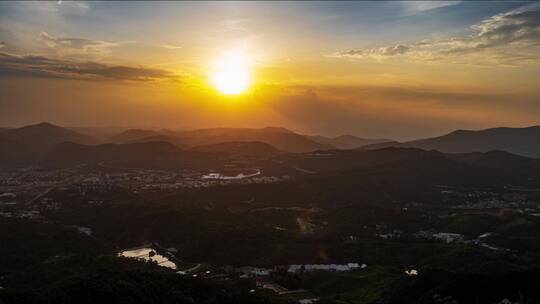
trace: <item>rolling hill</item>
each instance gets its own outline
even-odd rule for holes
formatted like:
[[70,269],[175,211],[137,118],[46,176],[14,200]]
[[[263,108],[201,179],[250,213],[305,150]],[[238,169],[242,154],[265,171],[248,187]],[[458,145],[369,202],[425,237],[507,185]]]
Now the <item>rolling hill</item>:
[[268,127],[259,129],[239,128],[218,128],[183,131],[176,133],[183,143],[189,146],[197,146],[215,144],[226,142],[260,142],[265,143],[283,151],[292,152],[308,152],[312,151],[334,149],[335,147],[326,144],[322,144],[312,140],[307,137],[282,128]]
[[397,142],[388,142],[375,144],[362,147],[360,149],[378,149],[386,147],[413,147],[428,150],[435,150],[447,153],[460,153],[483,152],[498,150],[529,157],[540,158],[540,126],[534,126],[523,128],[495,128],[476,131],[466,130],[458,130],[442,136],[405,142],[401,143]]
[[145,137],[133,139],[133,140],[126,141],[125,143],[130,144],[137,143],[158,142],[166,142],[171,144],[179,148],[184,149],[186,148],[186,146],[182,141],[181,139],[175,136],[160,134],[156,135],[153,135]]
[[292,152],[308,152],[318,150],[335,149],[333,145],[318,142],[306,136],[298,134],[283,128],[271,127],[257,129],[245,128],[214,128],[180,131],[164,130],[160,131],[133,129],[128,130],[109,138],[109,143],[130,143],[154,141],[165,141],[183,148],[219,144],[226,142],[258,142],[267,144],[283,151]]
[[33,146],[40,145],[47,145],[65,142],[72,142],[82,144],[96,144],[100,142],[96,138],[76,132],[72,130],[54,125],[49,123],[41,123],[13,129],[8,129],[1,132],[2,137],[24,145],[29,145]]
[[130,129],[125,131],[124,131],[115,135],[111,136],[108,140],[109,143],[114,143],[119,144],[131,142],[135,142],[135,141],[154,136],[162,135],[158,132],[153,130],[135,129]]
[[460,185],[465,184],[484,185],[495,184],[499,185],[520,184],[527,184],[536,185],[540,184],[540,160],[516,155],[500,151],[481,152],[457,154],[444,153],[433,150],[428,151],[417,148],[408,148],[388,147],[374,150],[339,150],[297,154],[286,154],[279,157],[280,161],[298,169],[303,172],[309,172],[309,176],[326,179],[335,180],[328,183],[358,185],[358,178],[380,178],[386,181],[397,180],[396,185],[400,185],[420,183],[427,185]]
[[19,128],[0,130],[0,167],[14,167],[30,163],[35,160],[40,153],[59,143],[70,142],[89,145],[98,144],[99,140],[93,137],[86,135],[48,123],[38,123],[40,124],[31,125]]
[[193,151],[204,152],[213,152],[226,153],[230,155],[243,156],[271,156],[280,153],[280,151],[274,147],[265,143],[261,142],[223,142],[225,143],[210,144],[208,145],[196,146],[190,149]]
[[340,136],[331,138],[322,136],[309,136],[310,139],[322,144],[329,145],[333,146],[340,149],[353,149],[372,144],[384,143],[391,140],[385,139],[372,139],[362,138],[351,135],[342,135]]

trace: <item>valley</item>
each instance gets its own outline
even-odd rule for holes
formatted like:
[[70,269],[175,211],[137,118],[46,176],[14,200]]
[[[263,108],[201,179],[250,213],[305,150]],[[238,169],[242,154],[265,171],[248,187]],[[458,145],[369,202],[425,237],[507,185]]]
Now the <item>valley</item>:
[[[409,148],[384,148],[376,150],[333,150],[299,153],[275,152],[245,156],[232,145],[216,154],[205,150],[186,154],[173,148],[163,149],[149,141],[143,154],[127,157],[88,158],[78,153],[69,154],[70,161],[4,170],[0,177],[0,221],[7,225],[44,225],[68,232],[92,249],[79,254],[70,249],[54,251],[76,257],[98,251],[90,257],[113,256],[127,248],[157,244],[158,253],[146,248],[137,257],[171,255],[175,262],[157,260],[157,267],[169,265],[177,275],[220,284],[234,282],[235,290],[274,301],[360,299],[367,301],[377,295],[394,304],[396,294],[389,291],[413,288],[424,295],[428,278],[434,276],[446,284],[465,284],[471,276],[482,275],[497,284],[497,274],[515,275],[517,282],[523,282],[522,296],[537,298],[526,279],[540,261],[540,190],[539,161],[500,152],[452,154]],[[499,286],[500,295],[475,283],[466,283],[486,302],[503,300],[513,287]],[[448,297],[467,302],[469,297],[445,285],[434,285],[428,288],[437,291],[432,297]],[[23,252],[13,259],[19,264],[43,263]],[[326,289],[319,285],[322,278],[330,283],[336,280],[350,287]],[[16,286],[11,273],[6,271],[0,286]],[[194,165],[184,167],[180,165],[185,157],[200,160]],[[334,270],[332,265],[364,265],[353,269]],[[166,166],[161,162],[148,162],[147,155],[178,166]],[[376,277],[384,285],[375,287],[372,282]],[[412,277],[406,273],[412,268],[419,274]]]

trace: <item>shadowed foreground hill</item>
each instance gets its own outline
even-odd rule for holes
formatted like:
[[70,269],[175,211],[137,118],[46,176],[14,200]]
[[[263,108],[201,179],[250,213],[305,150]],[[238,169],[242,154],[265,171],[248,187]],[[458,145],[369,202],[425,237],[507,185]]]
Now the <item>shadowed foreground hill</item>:
[[116,253],[112,247],[104,245],[94,238],[78,233],[74,230],[56,224],[0,218],[0,244],[10,243],[9,247],[2,247],[0,266],[1,277],[0,304],[37,303],[63,303],[67,304],[76,303],[188,303],[230,304],[235,303],[264,303],[262,299],[234,285],[227,286],[179,275],[155,264],[132,259],[116,257]]
[[[263,299],[245,292],[225,288],[221,286],[189,277],[181,276],[173,272],[166,271],[155,265],[142,262],[110,257],[93,258],[82,256],[77,256],[63,259],[51,264],[38,265],[36,279],[30,273],[20,274],[17,278],[17,286],[7,291],[0,292],[0,303],[4,304],[33,303],[89,303],[168,303],[191,304],[199,303],[220,304],[247,303],[264,303]],[[45,283],[40,286],[32,286],[33,279]],[[55,272],[62,272],[60,277]]]
[[386,189],[387,194],[401,187],[413,189],[424,186],[445,185],[468,185],[485,186],[489,185],[528,184],[535,185],[540,182],[540,160],[523,157],[504,152],[473,153],[463,154],[447,154],[436,151],[427,151],[415,148],[390,148],[363,151],[355,150],[338,150],[299,154],[287,154],[279,157],[282,161],[292,166],[310,172],[313,179],[320,179],[322,184],[331,182],[337,193],[341,193],[345,196],[362,191],[363,185],[358,180],[379,180],[383,182],[393,182]]
[[210,153],[201,153],[188,151],[184,151],[174,145],[167,142],[158,142],[150,142],[126,144],[108,144],[93,146],[83,145],[72,143],[62,143],[54,146],[42,154],[34,163],[41,166],[64,167],[75,166],[81,164],[96,164],[105,162],[127,167],[138,167],[160,169],[173,169],[184,168],[202,165],[208,165],[217,158]]

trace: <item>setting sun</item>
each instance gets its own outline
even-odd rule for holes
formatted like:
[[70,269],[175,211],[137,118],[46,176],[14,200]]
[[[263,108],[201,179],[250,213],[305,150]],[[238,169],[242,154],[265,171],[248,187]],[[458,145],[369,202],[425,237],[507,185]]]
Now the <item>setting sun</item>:
[[225,94],[239,94],[245,91],[251,83],[250,60],[246,54],[240,51],[236,50],[224,54],[224,55],[216,60],[214,70],[212,76],[212,82],[216,89]]

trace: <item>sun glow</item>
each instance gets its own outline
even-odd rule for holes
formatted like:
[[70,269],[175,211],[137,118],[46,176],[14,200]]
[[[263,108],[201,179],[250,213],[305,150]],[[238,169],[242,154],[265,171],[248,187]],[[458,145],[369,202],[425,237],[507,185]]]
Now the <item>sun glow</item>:
[[231,95],[240,94],[247,90],[251,83],[251,62],[248,55],[239,50],[235,50],[224,54],[224,55],[215,61],[215,65],[212,77],[212,83],[221,93]]

